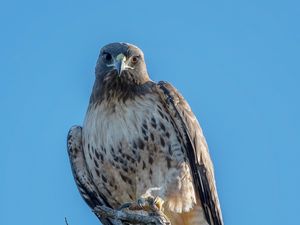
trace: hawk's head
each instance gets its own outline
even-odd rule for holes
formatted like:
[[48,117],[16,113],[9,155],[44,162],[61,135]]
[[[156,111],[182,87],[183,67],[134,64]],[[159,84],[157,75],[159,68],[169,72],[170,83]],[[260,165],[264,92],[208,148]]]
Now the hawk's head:
[[126,43],[112,43],[103,47],[100,52],[96,67],[96,78],[99,78],[101,82],[109,82],[107,83],[116,82],[125,84],[138,85],[143,84],[149,80],[149,76],[148,76],[145,62],[143,52],[137,47],[133,45]]

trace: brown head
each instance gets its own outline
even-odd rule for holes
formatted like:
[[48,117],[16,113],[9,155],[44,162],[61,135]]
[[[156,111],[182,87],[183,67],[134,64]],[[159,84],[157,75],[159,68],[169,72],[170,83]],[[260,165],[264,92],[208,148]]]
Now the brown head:
[[131,93],[141,89],[142,86],[150,80],[148,75],[143,52],[137,47],[131,44],[125,43],[112,43],[103,47],[100,52],[95,71],[96,79],[91,100],[99,100],[105,98],[111,98],[115,97],[119,98],[123,96],[127,96]]

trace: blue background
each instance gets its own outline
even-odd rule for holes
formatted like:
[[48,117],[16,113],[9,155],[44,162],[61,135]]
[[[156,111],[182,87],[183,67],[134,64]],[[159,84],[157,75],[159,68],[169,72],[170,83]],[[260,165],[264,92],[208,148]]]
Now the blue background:
[[300,37],[300,1],[252,0],[202,1],[80,1],[2,0],[0,4],[0,98],[1,108],[0,113],[1,127],[0,131],[1,147],[0,168],[1,174],[0,197],[0,225],[65,225],[63,217],[67,217],[70,225],[95,225],[99,222],[80,197],[72,177],[66,150],[66,134],[72,124],[82,124],[94,78],[94,68],[100,48],[107,43],[118,41],[128,42],[138,45],[145,52],[149,73],[154,81],[167,80],[178,88],[190,103],[204,130],[215,166],[217,182],[224,220],[227,225],[299,225],[300,155],[300,112],[299,97],[300,71],[299,67]]

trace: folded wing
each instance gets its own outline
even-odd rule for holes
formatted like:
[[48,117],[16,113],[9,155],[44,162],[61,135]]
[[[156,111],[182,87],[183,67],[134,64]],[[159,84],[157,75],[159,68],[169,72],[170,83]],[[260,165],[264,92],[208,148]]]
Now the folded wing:
[[159,93],[166,109],[173,119],[179,132],[183,138],[192,173],[195,188],[198,193],[207,221],[211,225],[223,225],[222,215],[216,188],[213,167],[209,154],[208,148],[201,128],[189,105],[178,91],[171,85],[162,81],[157,84],[157,90]]

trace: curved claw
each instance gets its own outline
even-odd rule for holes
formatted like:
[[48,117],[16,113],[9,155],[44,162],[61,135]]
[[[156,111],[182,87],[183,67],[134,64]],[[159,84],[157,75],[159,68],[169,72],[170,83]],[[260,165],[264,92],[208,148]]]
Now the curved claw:
[[146,205],[146,203],[145,198],[138,198],[137,203],[137,204],[140,208],[144,208]]
[[153,199],[151,200],[153,200],[152,204],[153,206],[156,210],[157,211],[162,211],[163,207],[164,201],[163,199],[157,196]]
[[164,202],[164,200],[157,196],[158,197],[147,196],[149,197],[141,197],[135,202],[130,202],[122,204],[118,209],[119,210],[127,209],[132,210],[141,210],[155,212],[162,211]]
[[162,205],[163,207],[164,202],[160,197],[156,196],[156,197],[149,196],[145,198],[142,197],[138,199],[137,203],[143,210],[147,211],[151,211],[155,212],[163,210],[162,209]]

